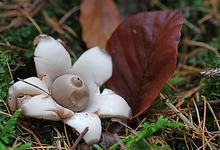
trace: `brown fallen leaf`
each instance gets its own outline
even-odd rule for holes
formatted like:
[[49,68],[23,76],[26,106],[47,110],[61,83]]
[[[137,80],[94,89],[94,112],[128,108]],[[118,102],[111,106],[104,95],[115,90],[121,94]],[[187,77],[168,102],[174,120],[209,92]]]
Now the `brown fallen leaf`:
[[82,28],[82,37],[88,48],[90,48],[97,45],[103,48],[105,48],[107,40],[108,40],[112,33],[121,22],[121,19],[117,8],[113,0],[83,0],[83,1],[80,6],[80,21]]
[[113,65],[113,74],[111,78],[107,83],[108,87],[115,91],[125,99],[131,107],[134,118],[141,114],[150,107],[153,102],[158,96],[164,84],[172,75],[176,68],[177,56],[177,49],[180,38],[180,32],[183,22],[183,17],[181,13],[176,11],[156,11],[152,12],[145,12],[134,15],[128,18],[121,24],[118,27],[113,33],[107,43],[106,49],[112,57]]

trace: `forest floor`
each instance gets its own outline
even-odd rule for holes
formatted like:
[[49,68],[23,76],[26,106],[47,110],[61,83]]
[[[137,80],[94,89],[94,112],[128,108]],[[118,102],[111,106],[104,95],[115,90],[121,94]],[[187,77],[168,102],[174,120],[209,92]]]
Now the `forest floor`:
[[[80,0],[68,2],[61,0],[54,1],[34,0],[11,1],[7,0],[3,0],[0,4],[0,117],[0,149],[100,149],[163,149],[190,150],[211,149],[215,150],[220,149],[220,128],[219,124],[220,116],[220,69],[215,69],[220,67],[219,51],[220,53],[220,3],[216,0],[198,0],[194,1],[188,0],[167,1],[153,0],[128,1],[122,0],[110,1],[116,4],[116,9],[110,9],[110,5],[100,0],[92,0],[95,4],[86,5],[83,8]],[[103,35],[103,39],[98,41],[101,46],[106,44],[106,34],[110,35],[120,22],[132,15],[140,12],[149,11],[159,11],[161,10],[176,10],[182,13],[184,21],[178,46],[177,66],[173,75],[164,85],[159,96],[154,102],[151,107],[125,125],[105,119],[102,120],[102,137],[101,142],[90,146],[85,144],[80,136],[69,127],[60,122],[18,117],[22,110],[11,113],[7,102],[9,86],[19,78],[24,79],[33,76],[37,76],[34,63],[33,54],[35,47],[33,43],[34,38],[40,34],[44,33],[62,40],[67,50],[70,54],[74,63],[80,55],[90,47],[97,43],[91,40]],[[95,15],[108,8],[113,14],[117,13],[121,14],[119,20],[103,19],[106,22],[100,22],[109,27],[103,30],[101,25],[93,28],[94,22],[83,23],[81,14],[85,12],[91,8],[98,11],[92,14],[98,23],[99,19]],[[116,128],[121,131],[114,134]],[[202,75],[201,71],[206,71]],[[80,140],[78,144],[75,140]],[[85,28],[88,27],[86,33]]]

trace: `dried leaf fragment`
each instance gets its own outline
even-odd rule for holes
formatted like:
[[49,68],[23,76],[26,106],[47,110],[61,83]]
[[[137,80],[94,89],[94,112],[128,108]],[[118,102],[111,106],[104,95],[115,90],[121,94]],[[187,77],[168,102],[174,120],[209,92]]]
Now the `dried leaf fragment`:
[[113,0],[83,0],[80,7],[80,21],[82,28],[82,33],[83,39],[89,49],[90,48],[98,45],[99,46],[103,48],[105,48],[107,40],[108,40],[112,33],[121,22],[121,19],[117,8]]

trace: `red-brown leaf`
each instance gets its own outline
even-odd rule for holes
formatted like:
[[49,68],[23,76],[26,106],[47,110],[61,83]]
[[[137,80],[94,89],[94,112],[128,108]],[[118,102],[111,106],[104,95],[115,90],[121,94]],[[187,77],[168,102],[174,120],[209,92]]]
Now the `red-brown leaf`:
[[108,40],[112,33],[121,22],[121,19],[117,8],[113,0],[83,0],[80,7],[80,21],[82,28],[82,37],[88,48],[99,45],[103,48],[105,48],[107,40]]
[[156,11],[152,12],[146,12],[135,15],[128,18],[121,24],[118,27],[113,33],[107,43],[106,49],[112,57],[113,63],[113,75],[106,85],[110,88],[123,97],[124,97],[132,109],[133,117],[134,118],[141,114],[151,106],[153,102],[158,96],[164,84],[172,75],[176,68],[177,54],[177,49],[180,38],[180,32],[183,22],[182,14],[176,11]]

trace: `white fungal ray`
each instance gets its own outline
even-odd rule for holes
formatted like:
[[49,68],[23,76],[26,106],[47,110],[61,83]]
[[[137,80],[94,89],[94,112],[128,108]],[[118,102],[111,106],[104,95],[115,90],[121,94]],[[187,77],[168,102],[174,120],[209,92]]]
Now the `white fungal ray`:
[[83,53],[75,63],[72,68],[73,69],[73,73],[83,78],[89,88],[93,90],[93,91],[90,92],[97,92],[98,89],[99,91],[100,86],[104,84],[112,75],[112,61],[110,55],[107,54],[104,50],[97,46],[90,49]]
[[88,127],[88,131],[86,133],[83,137],[83,138],[87,144],[92,145],[90,144],[98,143],[100,139],[101,135],[102,128],[101,127],[101,121],[99,117],[95,114],[94,113],[90,113],[84,112],[86,113],[75,113],[75,115],[70,118],[64,120],[64,122],[68,125],[73,128],[80,134]]
[[74,115],[73,111],[70,110],[63,107],[59,105],[49,96],[44,94],[39,94],[41,95],[37,95],[30,98],[25,102],[21,104],[20,108],[22,109],[22,114],[25,116],[32,117],[40,119],[53,120],[57,121],[63,119],[72,117]]
[[131,119],[131,110],[129,106],[123,98],[115,93],[115,92],[109,89],[104,89],[102,93],[93,93],[90,98],[91,99],[93,99],[93,102],[84,109],[83,112],[93,112],[97,114],[100,118],[119,118],[123,120]]
[[[31,95],[33,96],[41,94],[45,94],[49,93],[49,92],[45,84],[38,78],[34,77],[29,77],[31,78],[28,78],[23,81],[19,81],[15,83],[9,88],[8,92],[9,98],[8,103],[11,110],[14,111],[18,108],[17,103],[17,98],[21,96],[27,95]],[[30,84],[27,84],[28,82]],[[27,83],[25,83],[26,81]],[[33,86],[34,85],[36,86]]]
[[35,50],[34,54],[35,58],[34,56],[35,65],[38,76],[38,78],[43,79],[43,80],[47,86],[48,87],[50,87],[52,83],[57,77],[61,75],[66,74],[71,67],[71,59],[69,54],[60,42],[59,42],[53,38],[44,34],[43,35],[39,35],[39,42]]

